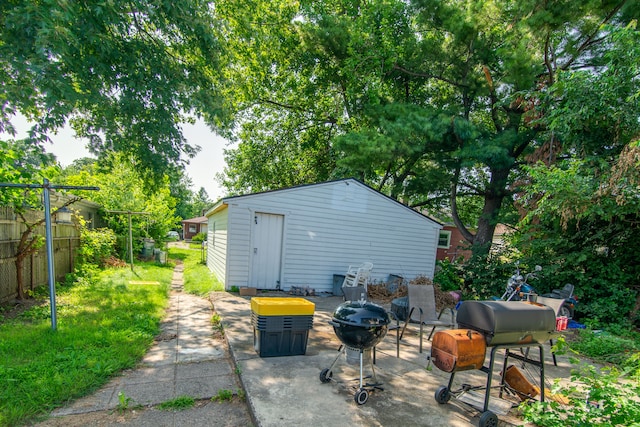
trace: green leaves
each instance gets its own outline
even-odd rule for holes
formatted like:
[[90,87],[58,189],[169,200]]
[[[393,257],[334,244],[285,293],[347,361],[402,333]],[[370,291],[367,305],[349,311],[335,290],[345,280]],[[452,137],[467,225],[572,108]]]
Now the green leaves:
[[[54,166],[54,157],[41,151],[39,146],[31,144],[25,140],[0,140],[0,182],[16,184],[42,184],[44,178],[52,179],[60,172]],[[0,206],[10,206],[18,212],[22,212],[27,206],[41,206],[41,191],[17,188],[3,187],[0,191]]]
[[171,195],[168,177],[162,177],[156,186],[158,190],[151,192],[146,190],[136,168],[136,162],[130,157],[113,155],[107,169],[100,170],[100,164],[94,163],[87,164],[76,171],[72,170],[65,178],[67,185],[94,185],[100,187],[100,191],[87,193],[80,191],[79,194],[85,196],[96,203],[100,204],[108,227],[115,231],[117,235],[124,236],[128,235],[128,221],[125,215],[112,214],[107,211],[120,211],[145,212],[147,215],[132,215],[133,234],[137,246],[141,243],[137,239],[149,237],[159,241],[163,240],[166,232],[175,226],[178,220],[175,214],[176,199]]
[[40,142],[69,121],[79,136],[91,138],[91,150],[98,154],[114,150],[130,154],[137,159],[139,169],[145,173],[150,186],[168,165],[181,165],[185,159],[194,154],[194,148],[186,144],[179,126],[195,110],[221,118],[221,109],[210,108],[218,97],[218,66],[219,46],[214,31],[217,24],[208,3],[196,1],[178,2],[151,2],[140,0],[133,2],[102,1],[98,3],[17,1],[3,5],[0,13],[3,28],[0,34],[0,97],[3,101],[2,122],[7,125],[13,112],[20,112],[34,123],[31,139]]

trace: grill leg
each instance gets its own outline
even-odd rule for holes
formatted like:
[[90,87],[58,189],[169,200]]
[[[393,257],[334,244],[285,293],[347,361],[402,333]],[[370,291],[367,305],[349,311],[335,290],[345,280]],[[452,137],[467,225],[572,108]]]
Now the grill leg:
[[[540,365],[540,401],[543,402],[545,401],[545,387],[544,389],[545,381],[545,375],[544,352],[543,347],[540,343],[539,347],[541,364]],[[555,362],[555,355],[554,357],[554,364]]]
[[452,389],[453,382],[455,374],[455,372],[452,372],[450,376],[449,383],[448,381],[448,386],[447,386],[449,391],[453,390]]
[[360,383],[359,388],[362,389],[363,387],[363,351],[361,348],[359,353],[360,363]]
[[338,351],[340,352],[338,354],[328,369],[328,372],[332,372],[334,367],[338,361],[341,356],[346,352],[346,347],[343,345],[341,345]]
[[487,412],[489,404],[490,394],[492,379],[492,375],[495,362],[495,358],[497,350],[498,350],[499,346],[497,346],[492,348],[489,367],[488,372],[487,384],[485,392],[485,397],[483,409],[483,412]]
[[[499,393],[499,397],[502,398],[505,381],[506,370],[508,366],[508,359],[510,355],[510,351],[509,348],[506,348],[501,375],[501,381],[500,385],[501,385]],[[526,362],[523,361],[523,367]],[[527,346],[527,354],[529,349]]]
[[[373,385],[371,385],[375,388],[381,388],[377,386],[381,385],[380,384],[377,379],[377,377],[375,371],[374,364],[373,360],[369,361],[371,362],[370,365],[372,373]],[[375,346],[374,349],[371,351],[375,351]]]

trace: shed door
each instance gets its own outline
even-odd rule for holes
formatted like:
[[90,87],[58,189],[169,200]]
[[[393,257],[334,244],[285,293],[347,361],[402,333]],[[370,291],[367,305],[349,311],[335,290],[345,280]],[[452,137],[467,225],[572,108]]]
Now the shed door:
[[252,225],[252,232],[253,244],[252,246],[251,277],[250,285],[260,289],[275,289],[279,288],[280,282],[280,273],[282,253],[282,247],[284,216],[264,213],[255,213]]

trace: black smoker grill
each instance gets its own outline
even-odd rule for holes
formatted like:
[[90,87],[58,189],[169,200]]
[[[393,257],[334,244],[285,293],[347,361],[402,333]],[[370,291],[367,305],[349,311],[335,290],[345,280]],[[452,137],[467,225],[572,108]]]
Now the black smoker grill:
[[[356,390],[354,397],[357,404],[361,405],[367,402],[370,389],[376,389],[383,390],[377,381],[371,358],[371,351],[386,335],[390,321],[389,315],[381,306],[361,300],[359,301],[347,301],[337,307],[330,322],[337,336],[344,345],[340,346],[338,355],[329,368],[323,369],[320,374],[320,382],[325,383],[332,381],[333,369],[341,355],[345,353],[349,362],[350,354],[358,353],[360,371],[359,386]],[[365,354],[369,356],[373,379],[374,383],[363,383],[363,365]]]
[[[544,355],[542,343],[555,337],[556,322],[555,313],[552,308],[541,304],[519,301],[466,301],[461,304],[457,313],[457,320],[458,328],[479,332],[484,336],[487,346],[492,347],[489,367],[483,366],[479,369],[487,374],[487,380],[479,427],[497,426],[498,418],[489,408],[490,391],[495,360],[498,350],[505,349],[505,353],[500,386],[500,398],[505,387],[505,374],[510,357],[538,367],[540,371],[540,400],[544,402]],[[483,388],[463,385],[461,390],[452,393],[451,389],[456,370],[453,369],[447,386],[442,386],[436,391],[435,398],[437,402],[443,404],[448,402],[452,395],[456,396],[474,389]],[[530,347],[539,347],[539,360],[533,360],[528,357],[528,351]],[[439,341],[434,337],[432,354],[439,351],[451,354],[451,349],[437,347]],[[509,350],[515,348],[527,350],[521,355]],[[433,362],[438,366],[437,361]]]

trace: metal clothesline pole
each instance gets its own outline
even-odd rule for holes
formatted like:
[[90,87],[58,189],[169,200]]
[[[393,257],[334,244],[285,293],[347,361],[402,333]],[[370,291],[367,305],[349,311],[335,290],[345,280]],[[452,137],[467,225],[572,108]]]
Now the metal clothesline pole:
[[0,183],[0,187],[29,188],[36,188],[43,189],[45,224],[46,245],[47,259],[48,283],[50,300],[51,322],[52,330],[57,331],[57,315],[55,289],[55,268],[54,264],[51,223],[50,200],[50,189],[57,189],[96,190],[100,187],[59,185],[51,185],[48,179],[44,178],[43,184],[27,184],[5,183]]
[[134,267],[133,258],[133,254],[132,231],[132,222],[131,215],[149,215],[149,212],[140,212],[124,211],[108,210],[107,213],[122,214],[128,214],[129,240],[130,267],[133,272],[133,265]]

